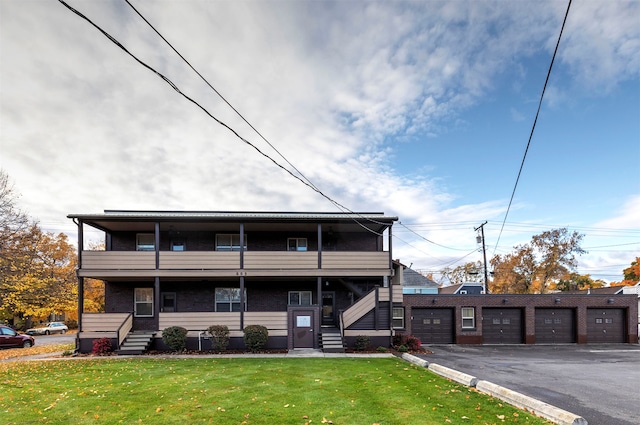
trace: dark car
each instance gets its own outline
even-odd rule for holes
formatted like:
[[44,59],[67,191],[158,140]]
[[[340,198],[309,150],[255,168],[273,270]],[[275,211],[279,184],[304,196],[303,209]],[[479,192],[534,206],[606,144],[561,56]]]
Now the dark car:
[[16,331],[8,326],[0,325],[0,348],[9,348],[22,347],[26,348],[30,347],[34,345],[34,338],[28,335],[20,334]]

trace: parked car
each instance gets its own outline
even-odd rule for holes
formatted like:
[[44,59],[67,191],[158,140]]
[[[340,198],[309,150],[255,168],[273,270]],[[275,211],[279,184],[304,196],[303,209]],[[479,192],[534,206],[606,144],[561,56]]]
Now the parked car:
[[68,331],[68,327],[64,323],[60,322],[50,322],[42,326],[34,328],[29,329],[25,332],[30,335],[47,335],[55,333],[59,333],[63,334]]
[[35,342],[33,337],[25,334],[20,334],[16,331],[8,326],[0,325],[0,347],[4,348],[19,347],[27,348],[33,346]]

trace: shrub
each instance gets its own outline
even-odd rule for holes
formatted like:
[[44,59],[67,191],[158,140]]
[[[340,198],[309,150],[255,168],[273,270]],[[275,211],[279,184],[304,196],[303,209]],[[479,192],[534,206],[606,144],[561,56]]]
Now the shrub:
[[392,340],[392,344],[394,347],[398,347],[403,344],[403,339],[405,336],[404,334],[400,333],[395,333]]
[[70,350],[65,350],[64,352],[63,350],[62,356],[64,357],[68,357],[73,355],[73,352]]
[[405,345],[401,345],[398,347],[398,351],[404,353],[405,353],[409,350],[408,349]]
[[173,326],[164,329],[162,333],[162,339],[165,344],[169,346],[172,350],[177,351],[181,351],[185,349],[186,345],[187,333],[189,332],[185,328],[177,326]]
[[230,338],[230,331],[226,325],[213,325],[208,328],[207,332],[211,335],[212,341],[213,349],[217,351],[222,351],[226,350],[229,344]]
[[72,319],[68,319],[65,321],[65,325],[69,328],[67,329],[76,329],[78,328],[78,324],[76,320]]
[[256,352],[264,348],[268,340],[268,332],[267,328],[261,325],[250,325],[245,327],[244,332],[244,341],[247,348],[252,352]]
[[421,346],[421,341],[416,337],[412,335],[408,335],[404,341],[404,345],[406,345],[409,350],[414,351],[420,350]]
[[376,350],[378,352],[384,353],[388,351],[386,347],[382,346],[378,346]]
[[396,334],[393,338],[393,344],[395,347],[404,346],[409,350],[415,351],[420,350],[421,346],[420,339],[412,335],[400,334]]
[[368,349],[370,344],[370,340],[369,336],[361,335],[356,336],[355,345],[356,350],[360,351],[364,351]]
[[92,354],[99,356],[109,354],[112,350],[112,346],[111,339],[106,337],[93,340],[92,350]]

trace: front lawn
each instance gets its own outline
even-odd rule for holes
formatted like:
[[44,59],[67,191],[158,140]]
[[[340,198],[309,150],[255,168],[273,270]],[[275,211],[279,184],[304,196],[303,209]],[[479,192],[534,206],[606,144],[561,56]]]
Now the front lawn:
[[175,424],[213,423],[217,425],[286,424],[386,425],[395,424],[543,424],[548,422],[463,386],[396,358],[256,358],[121,359],[113,358],[0,363],[0,420],[2,424]]

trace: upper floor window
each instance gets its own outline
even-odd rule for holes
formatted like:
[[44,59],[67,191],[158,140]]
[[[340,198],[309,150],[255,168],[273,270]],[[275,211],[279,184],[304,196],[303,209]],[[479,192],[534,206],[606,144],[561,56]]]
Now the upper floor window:
[[308,306],[312,304],[312,291],[289,291],[289,305],[299,305]]
[[171,250],[174,251],[186,251],[186,245],[184,240],[175,240],[171,242]]
[[461,309],[462,317],[462,328],[475,328],[475,308],[473,307],[464,307]]
[[287,242],[288,250],[289,251],[307,251],[307,238],[288,238]]
[[[240,234],[217,234],[216,237],[216,251],[240,251]],[[247,250],[247,237],[245,233],[244,238],[243,250]]]
[[155,251],[155,235],[152,233],[141,233],[136,235],[136,251]]

